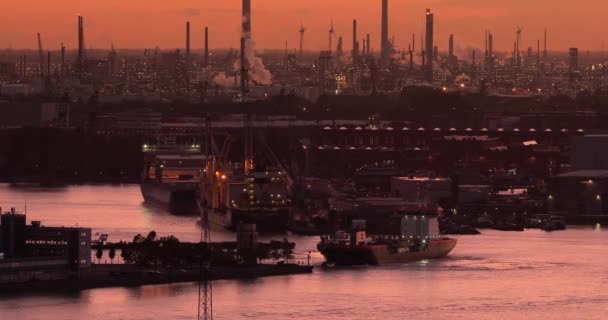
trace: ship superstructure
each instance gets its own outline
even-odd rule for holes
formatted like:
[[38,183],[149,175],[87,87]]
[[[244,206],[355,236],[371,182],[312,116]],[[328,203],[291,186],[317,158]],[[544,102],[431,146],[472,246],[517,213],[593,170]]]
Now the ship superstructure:
[[366,220],[353,220],[350,232],[339,231],[329,236],[322,236],[317,248],[325,257],[328,265],[374,265],[392,263],[403,263],[413,261],[446,257],[456,246],[457,240],[440,235],[439,230],[437,215],[431,212],[418,211],[392,217],[386,228],[384,233],[371,235],[366,232]]
[[200,145],[182,146],[160,146],[144,145],[144,167],[142,176],[141,187],[142,194],[146,203],[162,208],[174,214],[187,215],[194,215],[199,213],[197,203],[202,169],[207,156],[200,154]]

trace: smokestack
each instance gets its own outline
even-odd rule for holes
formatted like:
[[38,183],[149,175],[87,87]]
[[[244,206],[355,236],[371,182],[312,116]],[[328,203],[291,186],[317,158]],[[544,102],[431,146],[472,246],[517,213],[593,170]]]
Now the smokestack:
[[204,56],[203,67],[205,67],[205,69],[208,65],[209,52],[208,45],[208,27],[205,27],[204,32],[205,36],[204,51]]
[[62,77],[65,76],[65,47],[63,43],[61,45],[61,75]]
[[[390,59],[390,49],[389,38],[388,15],[388,0],[382,0],[382,15],[381,38],[381,59],[386,62]],[[369,48],[369,41],[368,46]]]
[[355,18],[353,21],[353,47],[352,52],[353,62],[355,61],[358,56],[358,49],[357,30],[357,21]]
[[366,41],[364,37],[363,41],[362,52],[365,56],[367,53]]
[[242,26],[243,38],[244,36],[247,40],[251,38],[251,0],[243,0],[242,5],[242,12],[243,18],[242,16],[243,21]]
[[245,39],[244,35],[242,38],[241,36],[241,88],[243,96],[247,95],[248,89],[248,67],[247,60],[245,56],[246,37]]
[[485,32],[485,38],[484,36],[485,42],[485,58],[487,64],[489,61],[489,44],[488,46],[489,38],[489,33],[487,29]]
[[433,65],[434,45],[433,41],[434,31],[434,16],[430,9],[427,9],[426,14],[426,39],[425,43],[426,47],[426,61],[427,67],[426,65],[425,79],[429,82],[433,82]]
[[84,19],[83,17],[79,15],[78,18],[78,58],[77,67],[79,75],[80,75],[85,71],[86,67],[85,63],[86,57],[85,47],[84,28]]
[[190,61],[190,23],[191,22],[187,21],[186,26],[186,59],[187,65]]
[[415,34],[412,34],[412,46],[411,51],[414,52],[416,51],[416,46],[415,48],[416,43],[415,38]]
[[246,57],[247,43],[251,38],[251,0],[242,0],[242,19],[243,21],[242,26],[241,49],[241,88],[243,97],[246,97],[249,91],[248,87],[249,81],[249,62]]
[[78,72],[82,72],[82,67],[83,47],[83,23],[82,16],[78,16],[78,62],[77,64],[78,68]]
[[488,36],[488,49],[489,59],[490,63],[493,63],[494,59],[493,50],[493,34],[490,32]]
[[410,46],[409,55],[409,69],[412,70],[413,70],[413,57],[414,53],[413,46],[414,45]]
[[544,34],[544,46],[543,55],[543,59],[546,59],[547,57],[547,30],[545,27]]
[[369,33],[367,35],[367,50],[366,52],[367,56],[370,56],[371,48],[371,43],[370,41],[371,37]]

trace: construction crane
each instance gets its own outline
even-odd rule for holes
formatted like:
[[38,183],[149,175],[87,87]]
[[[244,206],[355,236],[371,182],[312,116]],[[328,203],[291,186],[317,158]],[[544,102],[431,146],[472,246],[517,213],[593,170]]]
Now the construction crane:
[[307,29],[305,28],[304,27],[302,21],[301,23],[301,27],[299,31],[300,35],[300,57],[304,56],[303,55],[303,48],[304,38],[304,34]]
[[42,76],[43,76],[44,70],[44,57],[42,43],[41,38],[41,34],[39,33],[37,34],[38,42],[39,60],[39,75]]

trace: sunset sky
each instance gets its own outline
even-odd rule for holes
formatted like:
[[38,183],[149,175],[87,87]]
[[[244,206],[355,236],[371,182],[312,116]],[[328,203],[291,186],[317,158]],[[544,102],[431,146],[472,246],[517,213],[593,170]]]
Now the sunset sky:
[[[202,48],[202,26],[210,26],[211,47],[238,47],[241,16],[241,0],[1,0],[0,5],[0,47],[33,48],[37,46],[36,33],[41,32],[45,48],[52,49],[64,42],[70,49],[77,44],[77,14],[85,16],[85,31],[87,47],[106,48],[113,43],[120,48],[144,48],[148,47],[175,48],[184,46],[185,21],[190,20],[192,24],[193,47]],[[563,1],[559,0],[512,0],[508,1],[476,0],[390,0],[390,33],[395,36],[397,47],[407,47],[412,33],[422,34],[424,25],[424,10],[428,7],[435,12],[436,41],[441,50],[445,50],[449,33],[454,33],[457,49],[472,46],[483,47],[484,29],[491,29],[495,35],[495,46],[499,50],[511,50],[516,26],[523,26],[523,47],[536,45],[536,39],[541,39],[544,27],[549,28],[549,50],[565,51],[569,47],[578,47],[584,50],[602,50],[606,39],[608,3],[604,0]],[[300,19],[308,29],[305,38],[305,50],[327,49],[329,24],[332,17],[338,34],[343,36],[345,49],[352,47],[351,32],[352,19],[356,17],[359,22],[360,38],[366,33],[371,32],[374,50],[379,50],[380,16],[381,0],[253,0],[253,36],[258,48],[283,48],[287,39],[290,49],[298,46]]]

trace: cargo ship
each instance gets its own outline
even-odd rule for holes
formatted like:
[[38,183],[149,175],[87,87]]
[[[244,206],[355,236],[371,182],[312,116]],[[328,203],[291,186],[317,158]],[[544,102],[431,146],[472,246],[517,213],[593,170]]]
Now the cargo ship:
[[242,168],[222,169],[214,168],[209,164],[205,170],[207,178],[203,180],[201,188],[201,203],[205,204],[209,213],[209,220],[213,227],[220,227],[235,231],[240,224],[255,224],[259,233],[281,233],[286,231],[289,220],[291,203],[286,181],[287,173],[276,168],[263,166],[258,166],[248,171],[244,176],[237,174]]
[[144,163],[144,169],[140,186],[145,203],[177,215],[198,215],[199,211],[197,203],[199,196],[200,174],[205,161],[205,156],[196,153],[197,146],[186,148],[160,148],[144,145],[145,158]]
[[456,239],[446,237],[439,234],[438,221],[436,216],[430,216],[426,214],[408,214],[400,217],[399,222],[400,231],[398,234],[370,235],[366,234],[364,221],[353,221],[353,231],[349,232],[338,231],[334,235],[321,237],[321,241],[318,245],[318,249],[325,258],[327,266],[376,265],[396,263],[404,263],[429,259],[445,258],[454,249],[457,243]]

